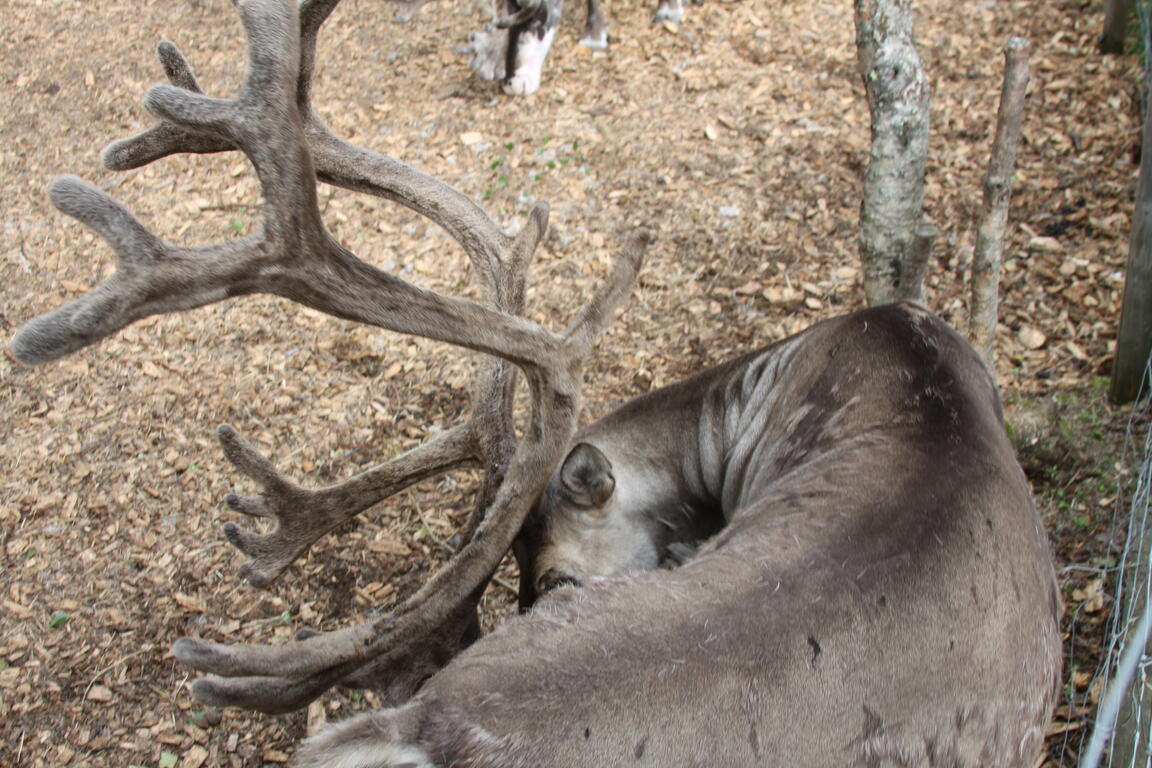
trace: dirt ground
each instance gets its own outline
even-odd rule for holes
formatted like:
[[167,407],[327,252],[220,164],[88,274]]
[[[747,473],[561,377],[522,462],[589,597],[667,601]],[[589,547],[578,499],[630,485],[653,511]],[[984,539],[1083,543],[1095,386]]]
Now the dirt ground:
[[[418,585],[469,508],[466,473],[419,486],[323,541],[268,591],[237,583],[239,557],[221,536],[227,492],[252,488],[224,459],[212,435],[218,423],[231,423],[302,483],[323,484],[348,476],[460,415],[471,363],[456,351],[351,325],[270,298],[254,297],[145,321],[58,363],[29,370],[0,354],[0,766],[256,766],[286,762],[306,729],[305,715],[269,717],[203,708],[185,690],[191,676],[167,650],[182,635],[265,642],[285,641],[300,625],[334,629],[393,603]],[[537,96],[513,101],[473,76],[455,49],[489,12],[484,2],[438,0],[405,26],[378,0],[345,0],[323,31],[315,101],[336,132],[438,176],[475,198],[507,229],[517,229],[534,200],[552,201],[552,231],[533,270],[532,314],[559,327],[603,274],[622,233],[644,224],[658,233],[636,295],[589,365],[586,418],[594,418],[619,401],[862,303],[855,237],[869,123],[855,61],[851,5],[847,0],[715,1],[691,9],[683,26],[651,25],[649,3],[608,3],[612,47],[595,55],[575,45],[584,12],[572,2]],[[961,328],[965,318],[967,272],[1000,83],[1002,46],[1012,34],[1032,41],[1032,76],[1007,246],[998,376],[1008,402],[1052,402],[1064,440],[1025,457],[1052,537],[1068,604],[1067,699],[1056,714],[1045,765],[1073,765],[1099,686],[1091,674],[1112,600],[1094,569],[1115,556],[1109,532],[1117,506],[1119,412],[1104,406],[1098,377],[1110,369],[1139,144],[1135,57],[1104,58],[1095,53],[1103,2],[917,1],[919,46],[935,91],[927,211],[942,232],[934,257],[927,303]],[[166,38],[186,51],[209,94],[229,95],[241,81],[244,59],[239,24],[227,0],[5,0],[0,28],[2,236],[0,247],[0,335],[86,289],[112,269],[111,251],[92,233],[52,209],[43,188],[57,174],[74,173],[104,187],[162,237],[184,244],[224,240],[257,226],[261,207],[255,179],[241,156],[175,157],[131,173],[108,173],[99,164],[99,149],[152,123],[139,98],[161,74],[151,49]],[[466,258],[435,226],[381,201],[322,186],[326,222],[358,255],[433,289],[468,294]],[[331,720],[374,704],[374,696],[336,690],[322,699]],[[510,609],[509,590],[495,585],[486,603],[490,618]]]

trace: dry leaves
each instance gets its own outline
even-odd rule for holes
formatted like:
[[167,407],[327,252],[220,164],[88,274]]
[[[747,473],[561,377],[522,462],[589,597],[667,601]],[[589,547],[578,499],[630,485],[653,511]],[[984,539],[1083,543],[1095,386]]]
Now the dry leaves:
[[[64,361],[29,371],[0,356],[0,553],[0,764],[30,766],[255,766],[284,763],[307,728],[304,713],[278,718],[205,709],[187,694],[188,673],[167,654],[173,640],[188,634],[235,642],[284,642],[303,625],[333,628],[393,603],[419,586],[469,509],[467,474],[425,483],[325,539],[268,592],[255,592],[236,582],[237,556],[220,535],[226,493],[254,489],[224,461],[211,430],[231,422],[293,476],[311,485],[335,482],[423,438],[430,426],[456,420],[472,377],[468,359],[439,345],[356,328],[270,298],[249,296],[176,316],[148,319]],[[322,36],[316,106],[339,134],[447,179],[514,232],[537,199],[552,202],[551,232],[532,272],[531,308],[540,319],[559,328],[607,268],[621,232],[643,223],[658,232],[636,296],[588,366],[588,414],[861,303],[855,236],[869,121],[856,70],[850,5],[830,0],[757,6],[737,2],[691,6],[682,25],[649,25],[649,5],[613,5],[613,48],[592,56],[576,45],[555,45],[541,92],[528,101],[509,100],[471,76],[451,51],[481,19],[461,0],[442,0],[402,27],[370,0],[345,0]],[[1135,61],[1095,55],[1099,19],[1076,3],[1001,2],[979,6],[923,0],[918,35],[935,95],[928,211],[940,229],[927,301],[960,327],[965,322],[966,270],[999,87],[1000,47],[1011,33],[1033,40],[1033,76],[1006,249],[999,376],[1008,393],[1059,391],[1107,370],[1127,242],[1136,122],[1130,82]],[[0,121],[0,179],[8,201],[0,244],[0,328],[8,337],[18,324],[107,277],[111,251],[80,226],[53,211],[40,191],[56,173],[75,172],[105,187],[162,237],[190,245],[244,235],[260,225],[259,191],[247,162],[234,156],[173,157],[124,175],[99,168],[98,148],[150,124],[139,97],[161,75],[151,53],[157,39],[173,39],[189,55],[207,92],[225,96],[238,88],[244,58],[233,8],[224,0],[177,4],[143,2],[39,4],[17,0],[5,8],[5,32],[20,45],[0,46],[0,62],[14,96]],[[470,296],[466,259],[441,231],[395,205],[320,185],[321,206],[335,237],[374,264],[438,290]],[[330,721],[376,703],[338,690],[320,700]],[[510,608],[510,595],[496,589],[485,621]],[[577,37],[579,12],[566,17],[560,39]],[[1080,712],[1061,719],[1077,730]]]

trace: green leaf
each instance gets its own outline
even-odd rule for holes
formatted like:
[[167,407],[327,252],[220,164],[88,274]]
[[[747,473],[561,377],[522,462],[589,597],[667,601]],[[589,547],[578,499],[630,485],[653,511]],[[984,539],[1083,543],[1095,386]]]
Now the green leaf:
[[49,623],[49,627],[53,629],[57,628],[66,623],[70,619],[69,614],[62,612],[56,612],[51,616]]
[[175,768],[178,761],[177,755],[166,751],[162,751],[158,763],[158,768]]
[[243,220],[234,217],[231,221],[231,225],[235,233],[238,235],[242,234],[245,226]]

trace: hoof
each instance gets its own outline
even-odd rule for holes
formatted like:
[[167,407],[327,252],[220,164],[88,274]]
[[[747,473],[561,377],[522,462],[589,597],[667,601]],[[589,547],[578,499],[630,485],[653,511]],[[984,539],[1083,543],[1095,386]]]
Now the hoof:
[[657,23],[670,22],[678,25],[682,23],[685,15],[682,6],[678,5],[674,6],[662,6],[658,8],[653,18],[653,23]]
[[605,50],[608,46],[607,35],[605,31],[598,36],[586,36],[579,40],[579,45],[592,50]]

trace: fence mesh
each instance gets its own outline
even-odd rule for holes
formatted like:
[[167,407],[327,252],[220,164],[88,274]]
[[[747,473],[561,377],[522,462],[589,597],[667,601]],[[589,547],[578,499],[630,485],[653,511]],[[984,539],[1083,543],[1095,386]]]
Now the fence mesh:
[[[1123,543],[1122,552],[1113,574],[1115,608],[1112,612],[1106,648],[1096,675],[1107,683],[1096,715],[1094,728],[1081,757],[1080,768],[1096,768],[1102,764],[1114,768],[1149,768],[1152,763],[1152,657],[1149,653],[1149,636],[1152,629],[1152,519],[1149,514],[1152,495],[1152,399],[1148,395],[1149,383],[1152,379],[1152,360],[1146,363],[1143,388],[1129,416],[1120,467],[1134,467],[1135,482],[1131,485],[1122,474],[1118,482],[1118,500],[1114,507],[1112,540]],[[1142,33],[1149,29],[1149,2],[1140,2]],[[1124,498],[1126,489],[1131,489],[1129,498]]]

